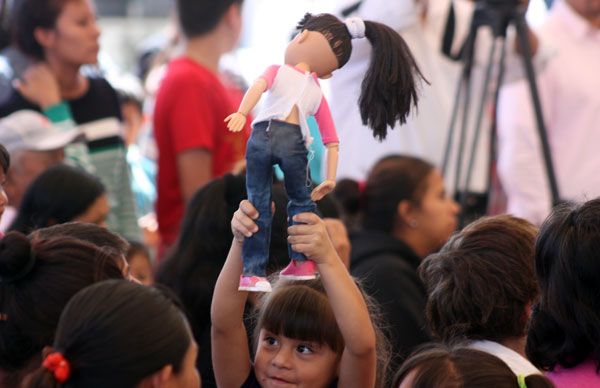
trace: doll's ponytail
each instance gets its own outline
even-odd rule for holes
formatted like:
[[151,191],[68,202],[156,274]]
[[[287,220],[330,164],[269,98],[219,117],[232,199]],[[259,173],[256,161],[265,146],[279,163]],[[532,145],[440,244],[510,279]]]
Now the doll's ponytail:
[[396,122],[405,123],[412,105],[416,107],[418,100],[417,85],[419,77],[425,80],[405,41],[392,29],[380,23],[365,20],[365,35],[373,47],[371,59],[369,67],[362,82],[359,104],[363,124],[372,128],[374,137],[382,140],[386,138],[388,126],[393,128]]

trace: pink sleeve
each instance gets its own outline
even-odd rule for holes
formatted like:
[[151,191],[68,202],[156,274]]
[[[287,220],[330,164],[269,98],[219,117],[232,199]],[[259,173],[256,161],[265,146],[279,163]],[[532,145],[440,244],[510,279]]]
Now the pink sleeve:
[[280,67],[280,65],[270,65],[260,77],[264,79],[267,83],[267,90],[270,89],[273,83],[278,71]]
[[321,102],[317,111],[314,116],[317,122],[323,143],[326,145],[330,143],[335,143],[339,142],[332,116],[331,115],[330,109],[326,100],[325,97],[322,97]]

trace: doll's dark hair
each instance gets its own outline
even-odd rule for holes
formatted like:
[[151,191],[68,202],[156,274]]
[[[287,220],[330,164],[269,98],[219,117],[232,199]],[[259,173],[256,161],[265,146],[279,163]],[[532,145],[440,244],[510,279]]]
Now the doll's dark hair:
[[0,242],[0,367],[9,377],[14,376],[18,378],[40,356],[43,348],[52,344],[60,315],[69,300],[80,290],[96,282],[108,279],[122,279],[123,275],[117,263],[118,257],[114,251],[101,249],[89,243],[73,238],[61,236],[46,239],[40,238],[31,241],[25,236],[17,232],[9,232]]
[[[257,347],[261,329],[290,338],[319,343],[328,345],[340,358],[344,349],[344,341],[322,282],[318,279],[307,281],[290,281],[280,278],[273,277],[273,291],[264,295],[256,315],[256,325],[254,329],[254,343]],[[357,283],[369,310],[370,316],[377,338],[377,381],[376,388],[386,386],[387,368],[390,356],[389,343],[382,329],[383,325],[379,311],[374,301],[362,291],[361,285]]]
[[557,207],[541,226],[535,249],[535,269],[540,288],[540,303],[534,308],[527,340],[526,353],[535,365],[544,370],[553,370],[557,365],[566,368],[574,367],[588,359],[594,359],[596,370],[600,371],[600,298],[598,298],[598,285],[600,281],[600,261],[597,256],[600,251],[600,199],[596,198],[581,205],[565,204]]
[[[402,382],[413,371],[411,388],[429,388],[433,387],[456,388],[488,387],[501,388],[516,388],[520,387],[517,375],[500,359],[492,354],[462,346],[450,346],[442,344],[433,343],[425,345],[418,349],[402,364],[393,381],[392,387],[398,388]],[[524,376],[525,383],[528,388],[550,388],[554,387],[551,381],[539,374]]]
[[[373,129],[374,136],[380,140],[386,139],[388,127],[394,128],[396,122],[405,123],[412,106],[418,104],[417,80],[423,76],[405,41],[393,29],[380,23],[365,20],[365,36],[371,44],[373,49],[369,67],[362,82],[362,91],[359,101],[362,123]],[[297,26],[298,31],[306,30],[319,32],[327,39],[338,61],[339,68],[343,67],[348,61],[352,52],[351,36],[344,22],[330,14],[320,14],[314,15],[307,13]]]
[[70,365],[70,373],[65,382],[60,385],[49,370],[42,367],[32,374],[25,386],[29,388],[49,388],[62,387],[67,388],[134,387],[144,379],[167,365],[172,365],[175,374],[181,373],[185,355],[191,343],[190,333],[183,314],[174,304],[168,295],[164,295],[161,290],[121,280],[107,280],[81,290],[70,300],[60,317],[52,350],[61,354]]

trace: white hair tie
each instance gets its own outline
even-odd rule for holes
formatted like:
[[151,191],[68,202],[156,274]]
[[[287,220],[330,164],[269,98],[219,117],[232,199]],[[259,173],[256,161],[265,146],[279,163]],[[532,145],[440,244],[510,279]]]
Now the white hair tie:
[[361,18],[357,17],[349,17],[344,22],[353,40],[354,39],[360,39],[365,37],[365,23]]

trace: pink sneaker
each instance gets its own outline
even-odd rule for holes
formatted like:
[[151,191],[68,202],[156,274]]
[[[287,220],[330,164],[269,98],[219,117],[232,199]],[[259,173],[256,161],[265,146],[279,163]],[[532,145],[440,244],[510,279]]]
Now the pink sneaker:
[[238,290],[240,291],[263,292],[272,292],[271,286],[269,282],[265,277],[251,276],[247,276],[241,275]]
[[314,261],[307,259],[308,260],[301,261],[291,260],[290,264],[284,269],[280,273],[280,277],[282,277],[291,280],[310,280],[316,278],[317,271],[316,264]]

